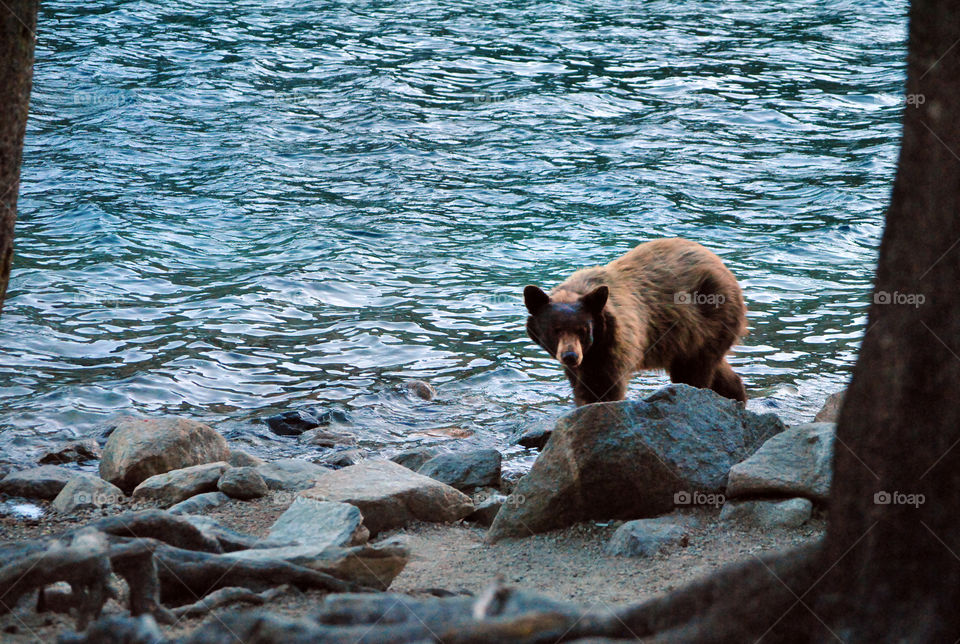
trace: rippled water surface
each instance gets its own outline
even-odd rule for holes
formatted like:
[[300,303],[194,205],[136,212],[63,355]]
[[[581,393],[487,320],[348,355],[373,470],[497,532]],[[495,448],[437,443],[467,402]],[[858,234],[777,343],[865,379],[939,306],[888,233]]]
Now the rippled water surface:
[[[521,288],[529,282],[550,286],[577,268],[610,260],[639,242],[665,236],[688,236],[719,253],[743,283],[752,331],[731,362],[745,378],[753,409],[777,410],[788,422],[810,416],[828,393],[843,386],[855,358],[898,147],[905,50],[905,2],[517,2],[187,2],[43,3],[24,166],[15,272],[0,328],[0,444],[7,455],[28,455],[50,435],[84,435],[118,412],[182,414],[209,421],[258,452],[298,453],[296,440],[273,438],[258,419],[279,410],[318,403],[343,409],[363,444],[397,446],[471,431],[474,443],[505,445],[510,434],[532,423],[547,422],[571,406],[568,385],[557,367],[525,337]],[[399,383],[425,378],[438,388],[430,403],[398,392]],[[667,379],[656,374],[635,378],[630,395],[647,394]]]

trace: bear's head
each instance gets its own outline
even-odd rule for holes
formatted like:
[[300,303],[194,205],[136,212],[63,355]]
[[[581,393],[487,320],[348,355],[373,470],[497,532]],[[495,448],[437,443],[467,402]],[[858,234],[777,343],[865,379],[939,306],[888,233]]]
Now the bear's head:
[[554,300],[540,288],[529,284],[524,290],[524,302],[530,314],[527,321],[527,331],[530,338],[568,368],[573,369],[579,366],[595,341],[597,333],[602,331],[604,324],[602,313],[608,298],[608,287],[601,285],[586,294],[566,301]]

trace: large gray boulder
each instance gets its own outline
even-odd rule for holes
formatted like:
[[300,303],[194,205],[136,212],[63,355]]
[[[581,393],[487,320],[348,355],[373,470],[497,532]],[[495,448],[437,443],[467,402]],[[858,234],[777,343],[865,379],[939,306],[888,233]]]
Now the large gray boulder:
[[462,491],[468,491],[481,487],[498,487],[500,483],[502,458],[501,454],[496,449],[481,449],[469,451],[446,453],[433,457],[416,470],[419,473],[444,483]]
[[217,491],[217,484],[222,474],[231,466],[226,462],[217,462],[193,466],[170,471],[150,477],[138,485],[134,490],[132,496],[135,501],[152,501],[168,507],[198,494]]
[[711,498],[725,489],[730,468],[753,453],[764,441],[785,429],[781,421],[773,414],[758,415],[713,392],[684,385],[671,385],[642,400],[585,405],[562,418],[530,472],[520,480],[513,493],[525,502],[505,505],[499,512],[487,537],[491,541],[561,528],[583,520],[600,519],[633,519],[655,516],[673,509],[676,497],[695,500],[702,495]]
[[319,501],[304,497],[298,497],[270,528],[269,541],[280,543],[294,543],[319,547],[359,545],[366,542],[370,533],[363,524],[363,516],[357,507],[347,503]]
[[192,420],[177,418],[155,418],[151,419],[124,417],[117,422],[104,447],[99,469],[100,476],[128,493],[147,478],[173,470],[207,463],[230,460],[230,450],[224,437],[207,425]]
[[463,518],[473,511],[473,504],[468,496],[449,486],[414,472],[391,461],[370,459],[359,464],[324,474],[311,489],[301,492],[301,496],[322,501],[334,501],[352,504],[359,508],[371,535],[404,525],[415,520],[438,522],[452,522]]
[[765,442],[757,452],[731,469],[727,493],[729,497],[769,496],[794,497],[805,497],[821,502],[826,501],[829,495],[832,478],[832,462],[835,437],[835,423],[810,423],[794,426]]
[[36,499],[54,499],[71,480],[81,473],[55,465],[44,465],[36,467],[9,473],[0,481],[0,492],[13,496]]

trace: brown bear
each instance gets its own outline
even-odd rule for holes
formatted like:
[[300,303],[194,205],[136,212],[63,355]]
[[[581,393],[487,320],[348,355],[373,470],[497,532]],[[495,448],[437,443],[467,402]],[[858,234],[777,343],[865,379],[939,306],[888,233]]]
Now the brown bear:
[[524,289],[524,301],[529,313],[526,330],[532,339],[560,362],[573,388],[576,405],[624,399],[630,376],[641,370],[665,369],[673,382],[711,389],[735,401],[746,402],[746,393],[740,377],[734,373],[725,356],[746,332],[746,311],[740,286],[720,258],[700,244],[676,237],[643,243],[606,265],[579,270],[547,294],[532,284]]

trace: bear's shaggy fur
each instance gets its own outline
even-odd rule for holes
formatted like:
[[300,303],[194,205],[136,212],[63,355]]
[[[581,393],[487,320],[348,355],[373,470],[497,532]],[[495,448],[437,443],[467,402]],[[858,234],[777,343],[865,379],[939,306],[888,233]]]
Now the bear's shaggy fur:
[[579,270],[547,294],[535,286],[527,286],[523,292],[528,313],[527,330],[530,337],[560,361],[573,387],[576,405],[624,399],[630,377],[640,370],[665,369],[673,382],[711,389],[726,397],[745,403],[746,393],[740,377],[735,374],[724,357],[746,332],[746,310],[738,281],[717,256],[696,242],[677,238],[645,242],[607,265]]

